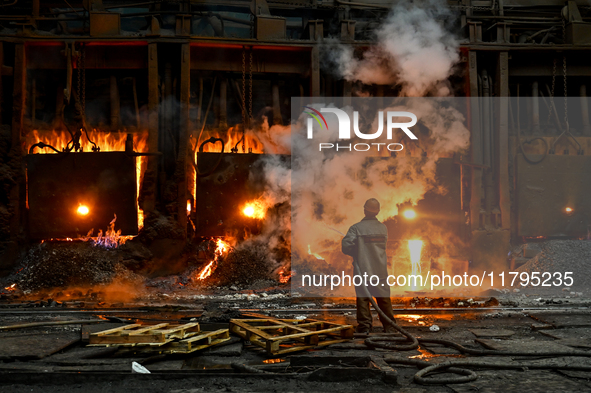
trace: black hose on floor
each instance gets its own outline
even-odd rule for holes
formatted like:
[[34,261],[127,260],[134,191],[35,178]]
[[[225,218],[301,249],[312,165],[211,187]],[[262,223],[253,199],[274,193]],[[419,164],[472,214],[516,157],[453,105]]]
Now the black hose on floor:
[[[533,363],[524,363],[516,364],[480,362],[462,360],[460,361],[448,361],[436,364],[415,359],[401,359],[384,357],[385,362],[414,365],[422,368],[414,377],[415,382],[422,384],[451,384],[471,382],[477,379],[477,374],[470,370],[457,367],[471,367],[505,369],[521,369],[525,368],[540,369],[564,369],[586,371],[591,371],[591,366],[575,366],[567,364],[549,364],[544,365]],[[418,348],[419,344],[431,343],[445,345],[466,354],[478,356],[529,356],[562,357],[572,356],[581,357],[591,357],[591,352],[575,351],[559,351],[537,352],[483,350],[468,348],[452,341],[439,339],[427,339],[417,338],[405,330],[387,316],[379,307],[365,286],[361,286],[365,292],[365,296],[369,298],[372,305],[384,321],[406,337],[370,337],[365,340],[365,344],[369,347],[405,351]],[[436,373],[447,372],[462,376],[432,379],[425,376]],[[404,345],[396,343],[409,343]]]

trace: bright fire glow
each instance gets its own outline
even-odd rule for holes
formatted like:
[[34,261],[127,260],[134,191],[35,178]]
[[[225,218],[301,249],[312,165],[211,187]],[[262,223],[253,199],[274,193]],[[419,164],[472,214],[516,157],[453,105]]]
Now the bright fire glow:
[[256,200],[246,204],[242,210],[243,214],[248,217],[258,219],[264,219],[266,212],[266,208],[264,204],[260,200]]
[[187,201],[187,215],[189,215],[190,214],[192,209],[191,204],[191,202],[189,201]]
[[326,260],[323,257],[316,253],[312,253],[310,243],[308,246],[308,254],[313,256],[317,258],[315,259],[322,260]]
[[[235,126],[237,127],[231,127],[225,132],[213,131],[209,132],[205,131],[202,135],[199,142],[200,144],[211,137],[221,138],[224,142],[224,153],[230,153],[234,147],[237,147],[238,151],[237,153],[243,153],[242,146],[242,132],[241,127]],[[252,153],[261,154],[264,152],[262,143],[250,132],[247,131],[245,135],[244,148],[245,148],[244,153]],[[203,152],[220,152],[221,146],[219,142],[214,144],[210,143],[205,144],[203,148]],[[199,152],[199,147],[198,144],[195,148],[195,152]],[[197,141],[193,140],[192,143],[195,145]],[[198,131],[193,135],[199,135]]]
[[292,276],[291,272],[287,272],[286,274],[283,270],[279,272],[279,279],[280,283],[287,283],[291,277]]
[[199,281],[200,280],[203,280],[208,277],[213,273],[213,269],[214,269],[213,265],[215,261],[215,259],[214,259],[203,269],[202,270],[198,276]]
[[92,237],[94,229],[90,230],[84,240],[89,240],[93,241],[94,245],[99,245],[108,248],[116,248],[121,245],[125,244],[125,242],[133,238],[135,236],[121,236],[121,230],[115,230],[115,223],[118,216],[114,215],[114,219],[109,223],[108,228],[103,234],[103,230],[99,230],[97,237]]
[[423,316],[422,315],[408,314],[397,314],[397,318],[403,319],[408,321],[409,322],[413,322],[423,318]]
[[82,204],[78,206],[77,213],[80,215],[85,216],[89,214],[89,210],[88,206]]
[[[408,246],[410,253],[410,259],[412,267],[412,275],[419,275],[421,272],[420,260],[421,258],[421,250],[423,245],[423,241],[419,240],[408,240]],[[412,290],[416,290],[416,280],[414,280],[412,286],[411,285]]]
[[410,209],[403,211],[403,216],[407,219],[412,219],[416,218],[417,215],[415,211],[411,209]]
[[263,363],[268,364],[274,364],[284,362],[287,360],[278,358],[276,359],[269,359],[263,360]]
[[226,242],[219,238],[216,242],[216,247],[214,259],[205,266],[200,272],[197,276],[197,280],[203,280],[208,277],[212,275],[216,268],[219,261],[219,258],[223,256],[229,249],[230,245]]
[[3,288],[8,291],[12,291],[16,290],[16,283],[8,287]]
[[[124,132],[101,132],[96,130],[88,131],[90,139],[98,145],[102,152],[117,151],[125,151],[125,142],[128,134]],[[27,135],[26,139],[27,149],[34,144],[39,142],[43,142],[54,147],[59,151],[63,151],[66,147],[71,138],[70,134],[66,131],[54,131],[42,132],[34,130]],[[148,136],[147,132],[141,133],[133,133],[134,152],[147,152],[148,148],[147,140]],[[141,177],[144,169],[147,163],[147,156],[136,157],[136,180],[138,193],[139,193]],[[92,145],[83,133],[80,139],[81,148],[84,152],[92,152]],[[138,207],[138,228],[142,229],[144,215],[142,210]],[[47,154],[55,154],[54,151],[48,148],[42,149],[36,148],[34,153]]]
[[569,207],[566,207],[565,210],[567,213],[572,213],[574,211],[573,208]]

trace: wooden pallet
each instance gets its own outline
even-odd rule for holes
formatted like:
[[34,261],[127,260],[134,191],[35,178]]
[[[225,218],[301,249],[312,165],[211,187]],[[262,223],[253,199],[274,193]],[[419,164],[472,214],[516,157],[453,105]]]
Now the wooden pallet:
[[229,329],[221,329],[213,332],[203,332],[195,336],[178,341],[171,342],[157,349],[161,353],[191,353],[203,349],[217,345],[230,340]]
[[147,326],[138,324],[133,324],[89,334],[89,346],[124,346],[151,345],[160,346],[171,342],[175,340],[187,339],[200,333],[200,327],[198,323],[190,323],[182,325],[171,325],[167,323]]
[[268,319],[231,319],[230,324],[230,331],[255,345],[264,348],[270,355],[277,355],[344,342],[353,338],[354,330],[352,326],[308,319],[304,320],[266,318]]

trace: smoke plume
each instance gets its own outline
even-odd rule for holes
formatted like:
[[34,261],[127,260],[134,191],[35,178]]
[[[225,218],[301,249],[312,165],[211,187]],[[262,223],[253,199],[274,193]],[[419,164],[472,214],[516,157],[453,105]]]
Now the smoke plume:
[[[444,106],[442,100],[413,98],[406,100],[404,106],[391,106],[383,111],[409,110],[420,119],[419,143],[415,144],[403,136],[400,140],[407,150],[414,147],[417,152],[425,151],[426,155],[419,154],[411,155],[404,151],[395,158],[378,159],[375,152],[364,153],[345,150],[337,153],[331,150],[323,154],[319,152],[317,142],[344,143],[336,140],[336,135],[319,134],[312,149],[309,140],[295,136],[292,142],[292,209],[294,213],[292,227],[295,235],[302,240],[291,246],[306,254],[306,248],[309,243],[313,251],[318,252],[326,248],[327,238],[340,243],[340,236],[334,231],[327,230],[327,226],[345,232],[349,226],[363,217],[363,205],[368,198],[375,197],[381,202],[381,211],[377,218],[383,221],[398,215],[398,205],[408,202],[415,204],[430,190],[443,194],[447,191],[436,181],[436,164],[440,157],[448,157],[469,147],[469,132],[464,125],[464,115],[451,106]],[[335,119],[332,115],[328,121],[328,129],[339,129]],[[304,125],[305,114],[297,124],[292,125],[295,130]],[[368,141],[351,139],[345,142],[354,144]],[[353,119],[352,108],[343,108]],[[377,118],[368,121],[376,129]],[[389,156],[388,152],[381,151],[381,156]]]
[[423,96],[429,94],[435,96],[447,96],[451,93],[445,80],[452,74],[454,65],[459,61],[459,42],[450,30],[449,25],[453,18],[450,10],[442,0],[427,0],[415,2],[404,0],[394,5],[388,16],[375,33],[377,43],[362,54],[361,58],[357,58],[351,46],[343,45],[334,39],[326,40],[325,58],[330,68],[337,71],[340,77],[352,82],[358,81],[367,84],[399,86],[403,96]]

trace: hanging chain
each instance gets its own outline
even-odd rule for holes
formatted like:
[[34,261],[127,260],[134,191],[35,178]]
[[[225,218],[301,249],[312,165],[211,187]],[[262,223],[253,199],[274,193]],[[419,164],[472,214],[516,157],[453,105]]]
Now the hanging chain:
[[552,79],[551,88],[551,97],[553,98],[555,94],[555,84],[556,76],[557,64],[557,60],[558,59],[554,58],[553,63]]
[[563,44],[566,44],[566,24],[565,19],[562,15],[561,20],[562,18],[562,30]]
[[243,48],[242,57],[242,114],[243,132],[246,125],[246,66],[245,64],[246,52],[245,48]]
[[554,105],[553,101],[555,92],[555,83],[556,77],[557,63],[557,59],[555,58],[554,57],[552,75],[551,88],[549,100],[550,102],[550,108],[549,106],[547,121],[548,127],[550,127],[550,121],[551,117],[552,109]]
[[[82,59],[82,49],[81,47],[79,54],[77,68],[77,93],[78,99],[81,99],[81,77],[82,69],[81,71]],[[82,111],[82,104],[80,100],[80,115],[83,116]]]
[[246,128],[250,128],[251,121],[252,117],[252,106],[253,84],[252,74],[253,64],[253,58],[252,49],[250,50],[249,57],[249,96],[248,109],[246,103],[246,49],[244,46],[242,54],[242,121],[243,125],[242,130],[242,150],[243,154],[246,150],[245,141],[245,132]]
[[[253,81],[252,77],[253,65],[253,56],[252,47],[250,50],[249,75],[249,116],[248,120],[249,128],[253,125],[251,123],[253,119],[252,111],[253,103],[252,95],[253,97]],[[243,139],[242,148],[243,152],[245,152],[245,139]]]
[[564,119],[566,130],[567,132],[571,132],[569,131],[568,112],[568,107],[567,102],[568,104],[567,81],[567,68],[566,57],[567,56],[563,55],[563,71],[564,93]]
[[82,75],[82,83],[81,104],[81,113],[84,127],[86,128],[85,106],[85,83],[86,79],[85,72],[86,74],[85,59],[85,48],[83,45],[81,48],[81,66],[80,70]]
[[[563,72],[564,94],[564,120],[566,132],[570,133],[569,129],[568,116],[568,108],[567,104],[568,98],[567,100],[568,95],[567,90],[567,63],[565,54],[563,52]],[[563,38],[565,44],[566,42],[566,36],[565,19],[563,16],[562,21],[562,26]]]

